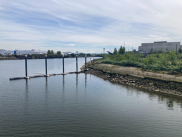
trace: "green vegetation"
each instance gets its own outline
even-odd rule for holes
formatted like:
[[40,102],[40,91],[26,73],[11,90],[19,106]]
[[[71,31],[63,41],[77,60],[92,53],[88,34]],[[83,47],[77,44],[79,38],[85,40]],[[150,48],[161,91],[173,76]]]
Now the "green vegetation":
[[114,53],[112,54],[117,55],[117,53],[118,53],[116,48],[114,48]]
[[47,55],[50,55],[51,53],[51,51],[49,49],[47,52]]
[[[117,51],[116,47],[114,50],[114,55],[111,55],[107,54],[105,59],[99,62],[101,63],[112,64],[116,65],[125,66],[130,66],[139,67],[144,69],[160,71],[168,71],[175,72],[173,71],[182,72],[182,56],[181,52],[182,52],[180,49],[176,54],[176,51],[161,52],[148,54],[145,58],[143,54],[136,54],[136,50],[134,50],[131,52],[129,52],[125,53],[125,50],[121,45],[121,48]],[[122,51],[123,49],[124,51]]]
[[54,51],[52,49],[51,51],[51,55],[54,55]]
[[125,52],[125,47],[122,47],[122,45],[118,51],[119,54],[124,54]]
[[57,55],[61,55],[61,51],[57,51]]
[[54,51],[52,50],[48,50],[47,53],[47,55],[54,55]]
[[70,57],[76,57],[76,55],[77,54],[71,53]]

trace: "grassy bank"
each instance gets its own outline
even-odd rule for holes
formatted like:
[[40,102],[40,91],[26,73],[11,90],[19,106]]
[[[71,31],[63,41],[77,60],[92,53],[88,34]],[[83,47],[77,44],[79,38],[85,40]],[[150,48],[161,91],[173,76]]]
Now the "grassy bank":
[[177,72],[182,73],[182,54],[178,52],[177,53],[174,51],[168,51],[170,52],[153,53],[149,54],[145,58],[143,54],[136,54],[133,52],[121,54],[118,53],[114,55],[106,55],[106,57],[104,59],[96,61],[99,63],[111,64],[115,65],[124,66],[129,66],[138,67],[143,69],[161,71],[166,71]]

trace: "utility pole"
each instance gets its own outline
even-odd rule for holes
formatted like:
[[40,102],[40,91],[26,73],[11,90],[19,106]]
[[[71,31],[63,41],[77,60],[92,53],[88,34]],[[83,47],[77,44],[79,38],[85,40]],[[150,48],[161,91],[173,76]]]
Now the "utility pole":
[[103,48],[103,57],[105,57],[105,48]]

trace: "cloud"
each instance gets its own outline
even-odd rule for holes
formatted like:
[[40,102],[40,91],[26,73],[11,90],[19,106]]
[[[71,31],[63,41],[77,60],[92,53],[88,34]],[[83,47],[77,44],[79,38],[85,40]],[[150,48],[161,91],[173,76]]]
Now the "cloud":
[[83,51],[83,53],[97,53],[95,51],[91,50],[87,50]]
[[4,8],[0,7],[0,10],[4,10]]
[[75,46],[75,44],[74,44],[68,44],[66,45]]
[[147,35],[150,37],[152,37],[155,38],[159,36],[152,35]]
[[44,42],[33,42],[31,43],[35,43],[38,44],[36,43],[40,44]]
[[80,51],[80,52],[88,50],[102,52],[103,47],[110,49],[117,48],[125,43],[126,48],[131,48],[132,45],[136,49],[141,43],[165,40],[166,41],[180,41],[182,36],[182,30],[181,26],[182,22],[180,19],[182,12],[181,8],[182,4],[182,1],[178,0],[174,2],[170,0],[152,0],[148,1],[144,0],[129,0],[94,0],[90,1],[84,0],[71,0],[67,1],[63,0],[44,0],[44,2],[34,0],[30,1],[14,0],[12,1],[0,1],[0,42],[1,48],[8,49],[33,49],[31,48],[47,50],[48,49],[74,51]]

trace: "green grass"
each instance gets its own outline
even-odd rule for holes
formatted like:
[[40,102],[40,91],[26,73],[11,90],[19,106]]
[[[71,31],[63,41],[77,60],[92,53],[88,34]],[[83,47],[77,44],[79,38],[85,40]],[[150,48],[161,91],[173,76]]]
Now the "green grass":
[[160,71],[167,71],[173,73],[175,72],[180,73],[182,72],[182,55],[181,53],[177,53],[173,51],[168,51],[170,52],[160,53],[155,53],[148,55],[145,57],[141,54],[128,53],[122,54],[110,55],[106,55],[106,58],[104,59],[97,60],[96,63],[101,63],[117,65],[122,66],[130,66],[137,67],[141,68],[145,70]]

